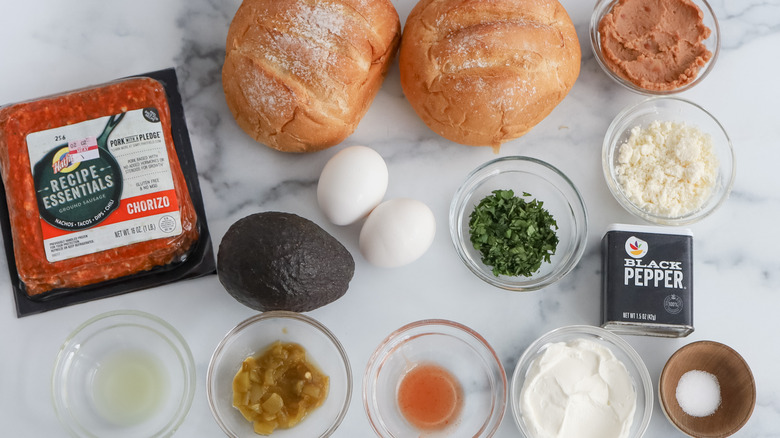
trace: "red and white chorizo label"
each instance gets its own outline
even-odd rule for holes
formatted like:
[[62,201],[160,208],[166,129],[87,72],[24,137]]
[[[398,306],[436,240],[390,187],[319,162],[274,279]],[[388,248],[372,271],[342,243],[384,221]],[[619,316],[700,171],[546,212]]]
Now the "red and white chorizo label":
[[179,235],[182,231],[179,203],[175,193],[172,173],[159,115],[155,108],[145,108],[29,134],[26,139],[37,195],[44,247],[48,261],[54,262],[145,241]]

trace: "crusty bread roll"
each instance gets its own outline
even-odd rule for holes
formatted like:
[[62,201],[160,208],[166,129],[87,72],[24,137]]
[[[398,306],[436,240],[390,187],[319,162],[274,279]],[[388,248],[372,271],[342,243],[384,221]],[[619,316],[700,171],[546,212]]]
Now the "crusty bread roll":
[[354,131],[380,87],[400,41],[400,20],[390,0],[244,0],[236,13],[228,32],[222,78],[227,104],[240,127],[258,141],[278,150],[290,152],[312,152],[338,144]]
[[551,112],[570,90],[579,74],[581,53],[575,29],[565,9],[555,0],[420,0],[408,17],[404,29],[399,58],[402,88],[413,109],[431,129],[446,138],[459,143],[476,146],[491,146],[497,151],[502,143],[525,134]]

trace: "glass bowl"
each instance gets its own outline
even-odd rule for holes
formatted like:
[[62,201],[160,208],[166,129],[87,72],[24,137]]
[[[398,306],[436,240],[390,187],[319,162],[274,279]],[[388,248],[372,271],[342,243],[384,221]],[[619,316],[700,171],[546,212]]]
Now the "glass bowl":
[[308,414],[300,423],[289,429],[276,429],[272,435],[277,438],[309,438],[330,436],[340,425],[350,404],[352,389],[352,376],[351,367],[343,346],[329,329],[315,319],[299,313],[284,311],[268,311],[248,318],[229,331],[214,351],[207,372],[207,396],[212,415],[228,437],[257,437],[252,426],[233,405],[233,379],[246,358],[261,353],[275,341],[297,343],[305,349],[307,358],[329,377],[329,393],[323,404]]
[[52,381],[52,392],[55,411],[60,421],[71,435],[82,437],[169,437],[178,429],[190,409],[195,391],[196,372],[192,355],[186,341],[172,326],[155,316],[143,312],[126,310],[105,313],[88,320],[73,331],[65,340],[56,359]]
[[541,336],[528,347],[519,359],[513,374],[510,392],[510,402],[514,420],[524,436],[530,438],[534,436],[526,423],[523,413],[520,398],[527,374],[532,364],[545,350],[550,344],[571,341],[578,339],[586,339],[609,349],[625,366],[630,376],[637,396],[636,401],[636,409],[628,438],[638,438],[643,436],[647,429],[652,415],[654,394],[652,384],[648,370],[638,353],[622,338],[602,328],[584,325],[575,325],[558,328]]
[[[363,401],[371,426],[380,437],[406,437],[423,435],[431,438],[449,436],[490,437],[496,432],[505,412],[507,379],[505,372],[497,355],[484,338],[469,328],[455,322],[444,320],[423,320],[408,324],[391,333],[378,347],[369,360],[363,380]],[[451,374],[461,387],[461,411],[454,421],[442,429],[423,433],[408,422],[400,411],[397,396],[399,385],[403,377],[414,367],[421,364],[431,364],[443,368]]]
[[[658,387],[659,403],[667,419],[679,430],[689,436],[708,438],[725,438],[738,432],[747,422],[751,416],[756,402],[756,389],[755,380],[751,370],[744,358],[737,352],[726,345],[713,341],[697,341],[680,348],[668,360],[661,373]],[[717,379],[720,389],[721,401],[714,413],[706,416],[692,416],[685,412],[677,400],[677,387],[681,377],[686,373],[695,370],[709,373]]]
[[639,86],[619,75],[608,66],[603,55],[601,44],[601,36],[599,30],[599,25],[603,17],[609,13],[620,0],[598,0],[594,7],[589,27],[591,47],[597,62],[608,75],[619,84],[634,92],[646,95],[668,95],[683,92],[693,87],[702,81],[712,70],[718,57],[720,48],[720,31],[718,21],[712,9],[706,0],[691,0],[702,12],[703,24],[711,30],[710,36],[703,41],[704,46],[713,54],[710,60],[699,69],[697,76],[693,81],[674,89],[664,91],[647,89]]
[[[620,112],[609,126],[604,139],[602,151],[602,164],[604,176],[609,189],[615,198],[627,211],[644,220],[657,224],[679,226],[696,222],[712,214],[728,197],[734,182],[736,169],[734,151],[730,140],[725,130],[715,117],[698,105],[683,99],[672,97],[654,97],[630,106]],[[711,138],[713,153],[719,158],[716,181],[708,198],[699,208],[676,216],[668,216],[651,211],[632,200],[617,178],[618,153],[620,146],[628,140],[634,127],[646,127],[654,121],[663,121],[682,122],[697,128]]]
[[[561,279],[574,268],[583,254],[586,244],[588,220],[584,201],[572,181],[556,168],[545,162],[533,158],[521,156],[507,156],[490,161],[475,169],[455,193],[449,212],[449,222],[452,241],[461,260],[477,277],[494,286],[512,291],[531,291],[541,289]],[[558,246],[549,263],[543,261],[539,270],[529,277],[518,276],[494,275],[491,267],[482,262],[481,253],[475,249],[470,240],[469,219],[476,205],[496,189],[512,189],[516,196],[522,196],[523,192],[531,193],[531,197],[543,202],[543,206],[557,222]]]

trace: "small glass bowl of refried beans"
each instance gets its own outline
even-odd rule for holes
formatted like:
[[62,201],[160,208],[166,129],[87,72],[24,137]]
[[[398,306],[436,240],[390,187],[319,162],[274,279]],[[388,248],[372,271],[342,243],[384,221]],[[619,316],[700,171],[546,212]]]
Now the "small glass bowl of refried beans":
[[596,60],[607,74],[620,84],[633,91],[646,95],[667,95],[681,92],[691,88],[703,80],[713,68],[720,49],[720,29],[716,18],[707,0],[599,0],[595,5],[590,24],[591,44]]

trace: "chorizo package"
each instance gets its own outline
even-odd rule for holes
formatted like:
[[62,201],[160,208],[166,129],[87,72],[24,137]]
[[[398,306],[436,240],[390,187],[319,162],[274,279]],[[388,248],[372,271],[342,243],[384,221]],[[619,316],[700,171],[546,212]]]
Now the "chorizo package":
[[62,94],[0,107],[0,169],[5,197],[0,213],[10,274],[16,298],[18,317],[94,299],[115,295],[214,272],[215,263],[175,71],[168,69]]

